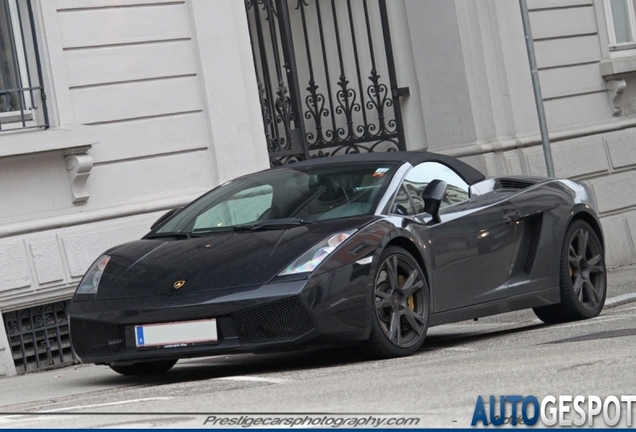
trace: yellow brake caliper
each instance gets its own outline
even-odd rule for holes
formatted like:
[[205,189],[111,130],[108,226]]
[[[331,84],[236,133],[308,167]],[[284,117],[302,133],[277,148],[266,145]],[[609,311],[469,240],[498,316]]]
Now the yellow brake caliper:
[[[407,305],[410,309],[414,311],[415,309],[415,301],[414,296],[412,293],[407,299]],[[400,287],[400,288],[404,286],[406,279],[404,276],[400,275],[398,277],[398,283]]]
[[[411,294],[407,299],[406,303],[409,308],[414,311],[415,309],[415,299],[413,294]],[[401,322],[402,330],[404,331],[408,331],[410,327],[410,324],[409,324],[404,316],[401,317]],[[406,281],[405,277],[401,275],[398,275],[398,283],[401,289],[403,287]]]

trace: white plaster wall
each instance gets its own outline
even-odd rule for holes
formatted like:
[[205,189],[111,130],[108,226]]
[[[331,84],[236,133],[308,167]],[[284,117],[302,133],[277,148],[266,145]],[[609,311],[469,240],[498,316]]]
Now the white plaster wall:
[[[0,313],[70,298],[85,269],[106,248],[141,237],[163,211],[184,204],[223,181],[269,166],[243,3],[230,0],[205,1],[201,0],[49,0],[34,2],[46,86],[48,90],[51,130],[0,134],[0,234]],[[89,196],[87,203],[74,203],[65,158],[71,151],[88,153],[93,163],[86,185]],[[0,337],[0,376],[15,370],[7,362],[6,338]]]
[[387,9],[391,34],[398,87],[408,87],[410,96],[400,98],[403,120],[405,139],[407,150],[417,150],[428,149],[428,144],[422,104],[422,98],[415,65],[415,56],[410,34],[410,25],[421,26],[419,20],[408,21],[408,13],[404,1],[395,0],[387,2]]
[[[436,2],[406,0],[406,5],[417,78],[419,82],[429,148],[462,158],[491,176],[508,174],[547,175],[541,141],[519,6],[518,2],[503,0]],[[593,188],[607,239],[607,262],[612,267],[636,263],[636,217],[636,116],[633,72],[626,77],[627,89],[614,102],[623,111],[616,117],[599,64],[609,58],[602,6],[593,0],[528,0],[530,17],[556,174],[585,181]]]
[[[42,55],[48,83],[52,130],[21,133],[24,155],[0,154],[0,198],[13,205],[0,207],[0,224],[34,221],[34,228],[44,219],[69,215],[69,220],[79,212],[91,212],[142,202],[155,202],[170,196],[177,205],[181,196],[203,192],[218,183],[216,169],[211,160],[208,117],[205,113],[195,44],[192,40],[189,6],[187,2],[101,1],[60,1],[35,3],[42,37]],[[92,146],[88,152],[94,164],[87,182],[90,197],[84,205],[73,204],[64,158],[67,151],[60,143],[57,151],[47,152],[47,136],[58,130],[70,127],[90,131],[91,140],[83,143]],[[0,146],[15,141],[17,136],[0,135]],[[228,33],[236,32],[230,20],[223,29]],[[228,110],[229,115],[240,116],[235,110]]]
[[191,24],[194,29],[194,43],[197,48],[198,73],[208,127],[208,132],[211,143],[211,155],[216,171],[214,178],[215,183],[226,181],[237,176],[264,169],[269,167],[269,162],[251,49],[244,3],[230,0],[217,1],[194,0],[189,3]]
[[11,352],[9,348],[8,339],[5,328],[4,324],[4,320],[0,319],[0,376],[16,376],[16,371]]
[[3,312],[34,306],[40,304],[69,298],[84,273],[95,259],[107,249],[116,245],[139,238],[149,231],[149,226],[164,212],[153,212],[145,214],[86,224],[77,225],[0,239],[0,304]]
[[421,102],[428,146],[429,150],[435,151],[458,143],[471,142],[476,138],[466,73],[466,66],[463,56],[457,15],[454,2],[431,0],[405,0],[405,6]]
[[[416,74],[419,84],[429,148],[443,150],[456,147],[454,153],[464,156],[527,146],[540,142],[537,117],[519,4],[505,0],[487,0],[481,1],[455,0],[451,2],[406,1],[409,28],[414,53]],[[607,53],[606,39],[598,32],[606,30],[598,23],[602,20],[592,0],[530,0],[529,7],[535,48],[549,130],[572,137],[584,134],[583,128],[613,121],[613,110],[608,97],[605,81],[599,72],[599,63]]]
[[[0,202],[7,203],[0,206],[0,237],[58,226],[66,226],[164,209],[182,204],[228,178],[268,167],[268,160],[243,5],[230,0],[216,1],[59,0],[35,3],[43,39],[42,48],[49,85],[53,129],[0,136],[0,146],[10,150],[0,153]],[[86,184],[90,198],[83,204],[73,204],[70,183],[64,158],[70,145],[86,145],[94,163]],[[49,148],[50,135],[68,127],[91,132],[81,136],[78,143],[55,142]]]

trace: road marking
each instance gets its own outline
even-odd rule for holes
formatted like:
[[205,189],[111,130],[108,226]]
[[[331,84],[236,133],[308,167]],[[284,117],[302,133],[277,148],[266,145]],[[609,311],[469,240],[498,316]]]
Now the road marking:
[[[18,427],[18,424],[31,423],[39,423],[43,422],[52,421],[58,422],[62,420],[62,419],[66,420],[76,418],[72,415],[60,416],[55,416],[51,415],[45,416],[31,416],[27,414],[23,414],[19,415],[1,416],[0,419],[0,424],[2,424],[2,427]],[[23,425],[19,427],[27,427]]]
[[49,410],[36,411],[39,413],[47,413],[67,411],[78,410],[80,409],[91,408],[119,405],[151,401],[164,400],[169,400],[174,398],[172,397],[154,397],[150,398],[147,398],[128,400],[107,403],[86,405],[79,405],[70,407],[60,408]]
[[626,318],[615,314],[610,315],[603,315],[595,317],[590,319],[571,322],[563,323],[541,327],[545,330],[560,329],[571,327],[579,327],[597,324],[597,323],[602,322],[608,322],[621,320]]
[[268,382],[271,383],[276,383],[276,384],[288,382],[293,381],[290,379],[283,379],[269,378],[254,376],[232,376],[230,377],[222,377],[217,379],[223,380],[238,381]]
[[477,351],[477,350],[473,348],[463,347],[446,347],[448,348],[444,348],[444,350],[449,351],[468,352],[473,352]]

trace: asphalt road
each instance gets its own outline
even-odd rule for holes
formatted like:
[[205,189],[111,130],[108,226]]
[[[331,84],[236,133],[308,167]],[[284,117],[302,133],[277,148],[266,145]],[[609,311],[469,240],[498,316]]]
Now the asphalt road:
[[419,419],[416,427],[470,427],[478,396],[509,395],[536,396],[539,400],[548,395],[633,395],[636,378],[636,304],[634,300],[636,269],[614,271],[610,276],[609,304],[600,317],[586,321],[550,326],[541,324],[529,310],[433,328],[421,350],[412,357],[371,362],[352,349],[307,351],[285,354],[225,356],[183,361],[168,373],[158,378],[131,378],[118,375],[105,366],[80,365],[0,380],[0,427],[22,428],[57,427],[206,427],[221,426],[221,418],[243,421],[260,417],[257,413],[269,413],[268,418],[300,418],[307,422],[334,417],[358,421],[362,419]]

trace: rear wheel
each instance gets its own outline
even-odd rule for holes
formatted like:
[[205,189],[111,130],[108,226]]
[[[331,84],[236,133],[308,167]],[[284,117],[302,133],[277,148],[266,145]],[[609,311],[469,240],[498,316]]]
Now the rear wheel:
[[413,353],[422,345],[428,328],[429,306],[429,291],[423,272],[415,259],[406,251],[397,247],[388,247],[381,256],[378,269],[374,278],[373,287],[374,310],[372,312],[371,335],[364,345],[371,356],[383,358],[405,356]]
[[111,364],[108,366],[116,372],[123,375],[133,376],[150,375],[156,375],[164,373],[171,369],[176,364],[178,360],[167,360],[165,361],[161,361],[141,362],[123,365]]
[[556,305],[534,308],[535,314],[543,321],[548,324],[586,319],[598,316],[603,308],[606,296],[606,269],[603,248],[598,237],[590,225],[581,220],[575,220],[569,227],[566,233],[562,247],[560,267],[560,278],[561,302]]

